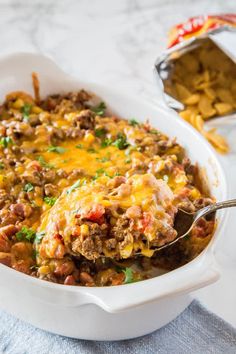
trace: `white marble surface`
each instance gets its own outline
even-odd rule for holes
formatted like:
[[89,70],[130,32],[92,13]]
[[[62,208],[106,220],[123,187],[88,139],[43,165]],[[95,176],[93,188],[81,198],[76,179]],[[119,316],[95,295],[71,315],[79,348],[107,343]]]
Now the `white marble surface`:
[[[49,55],[66,71],[82,79],[99,82],[117,87],[134,93],[142,98],[155,99],[156,95],[156,88],[152,72],[152,66],[156,57],[163,51],[166,45],[166,33],[172,25],[195,15],[209,13],[236,12],[236,4],[235,0],[144,0],[96,0],[92,1],[80,0],[13,0],[0,0],[0,41],[1,55],[20,51],[39,52]],[[196,297],[202,300],[208,308],[221,316],[236,327],[236,210],[231,210],[227,229],[218,246],[217,259],[223,276],[217,283],[196,293]],[[228,156],[221,159],[227,174],[231,197],[236,196],[236,123],[232,122],[227,124],[227,129],[223,125],[222,129],[234,145],[233,152]]]

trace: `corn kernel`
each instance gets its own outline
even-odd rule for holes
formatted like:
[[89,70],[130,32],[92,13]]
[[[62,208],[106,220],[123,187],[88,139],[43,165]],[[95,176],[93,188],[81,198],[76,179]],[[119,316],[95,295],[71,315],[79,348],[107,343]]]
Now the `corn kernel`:
[[31,110],[32,112],[33,113],[38,114],[42,112],[43,111],[40,107],[36,106],[33,106]]
[[84,138],[84,141],[90,144],[94,142],[95,138],[95,136],[93,134],[89,133],[87,133]]
[[1,189],[4,185],[5,180],[4,175],[0,175],[0,187]]
[[141,254],[147,257],[152,257],[154,253],[154,250],[146,249],[142,249],[141,253],[143,253]]
[[88,236],[89,234],[89,229],[88,225],[84,224],[83,223],[80,227],[80,231],[82,236]]
[[122,249],[120,251],[121,257],[125,259],[130,257],[131,254],[133,250],[133,244],[129,244],[127,245]]
[[15,172],[21,174],[24,172],[24,167],[23,166],[19,166],[15,168]]
[[44,204],[42,199],[39,197],[35,197],[34,199],[34,203],[38,206],[42,206]]
[[51,271],[49,266],[42,266],[40,267],[39,267],[38,271],[40,275],[46,275],[50,273],[50,271]]
[[71,121],[79,114],[76,112],[70,112],[72,113],[65,114],[65,119],[69,121]]
[[12,105],[13,108],[18,109],[22,108],[24,105],[24,101],[21,99],[17,99]]
[[194,199],[200,198],[200,196],[201,196],[199,191],[195,188],[191,190],[193,191],[190,192],[190,196]]
[[44,212],[48,210],[49,208],[50,210],[50,205],[49,205],[45,203],[42,205],[42,211]]
[[67,180],[63,178],[64,179],[62,179],[58,182],[58,186],[64,188],[68,186],[68,181]]

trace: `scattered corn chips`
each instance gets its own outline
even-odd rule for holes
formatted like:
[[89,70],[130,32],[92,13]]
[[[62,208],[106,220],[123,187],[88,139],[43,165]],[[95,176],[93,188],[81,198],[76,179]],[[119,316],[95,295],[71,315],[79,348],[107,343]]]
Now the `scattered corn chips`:
[[206,137],[209,142],[221,153],[227,153],[229,148],[227,143],[223,137],[217,134],[215,130],[205,130],[203,122],[217,116],[228,114],[236,110],[236,65],[213,43],[207,39],[203,45],[183,55],[179,59],[174,59],[174,63],[172,71],[168,79],[164,81],[165,91],[184,104],[185,108],[179,115],[191,124]]

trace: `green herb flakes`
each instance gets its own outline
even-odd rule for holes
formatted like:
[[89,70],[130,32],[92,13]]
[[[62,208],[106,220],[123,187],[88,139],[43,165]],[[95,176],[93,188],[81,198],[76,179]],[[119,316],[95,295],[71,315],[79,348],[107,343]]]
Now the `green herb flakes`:
[[110,178],[109,174],[102,168],[101,168],[97,170],[95,176],[91,179],[95,180],[102,176],[105,176]]
[[42,240],[45,235],[45,231],[40,231],[42,232],[37,232],[35,236],[34,242],[37,244],[40,244]]
[[51,169],[55,167],[53,165],[46,162],[43,156],[38,156],[37,159],[42,167]]
[[50,152],[58,153],[59,154],[63,154],[66,150],[65,148],[58,146],[50,146],[47,151]]
[[132,126],[136,126],[140,124],[134,119],[130,119],[129,124]]
[[5,148],[6,148],[13,144],[13,140],[9,137],[2,137],[0,140],[0,145],[4,147]]
[[34,240],[36,235],[35,231],[31,229],[26,227],[27,226],[23,226],[21,230],[20,231],[16,233],[16,237],[18,241],[28,241],[32,243]]
[[117,147],[118,149],[122,150],[126,149],[129,145],[129,142],[128,144],[127,139],[125,135],[120,133],[118,133],[117,138],[114,142],[113,145]]
[[89,148],[88,150],[87,148],[87,152],[92,153],[97,153],[95,149],[93,148]]
[[149,133],[157,135],[160,135],[160,132],[159,131],[155,129],[151,129],[149,132]]
[[108,157],[103,157],[101,158],[96,158],[97,161],[104,163],[109,161],[111,159]]
[[102,139],[101,146],[103,148],[110,146],[112,143],[112,139],[108,138],[107,138],[103,140]]
[[23,120],[26,122],[28,122],[29,118],[29,115],[31,111],[32,105],[27,103],[25,103],[23,107],[22,106],[21,111],[23,116]]
[[55,203],[57,199],[56,197],[44,197],[44,202],[50,206],[53,206]]
[[101,103],[96,106],[89,109],[91,109],[95,114],[96,112],[96,115],[100,116],[104,115],[106,108],[106,106],[104,102],[99,102]]
[[81,180],[79,180],[75,182],[66,192],[67,196],[68,195],[75,190],[81,186]]
[[132,269],[127,267],[128,268],[123,269],[122,271],[125,275],[124,284],[128,284],[133,282],[135,281],[133,277],[133,271]]
[[23,189],[25,192],[30,192],[34,190],[34,186],[30,183],[29,183],[25,184],[25,185]]
[[104,137],[102,136],[106,135],[106,130],[103,128],[98,128],[93,132],[95,132],[95,136],[98,137]]

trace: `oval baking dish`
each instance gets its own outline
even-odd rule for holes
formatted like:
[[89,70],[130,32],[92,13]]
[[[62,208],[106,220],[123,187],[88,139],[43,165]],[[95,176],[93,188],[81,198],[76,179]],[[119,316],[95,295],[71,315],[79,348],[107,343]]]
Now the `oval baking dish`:
[[[182,312],[191,301],[190,292],[211,283],[218,278],[219,273],[215,266],[214,255],[215,244],[222,231],[226,213],[222,212],[219,216],[217,229],[209,245],[199,256],[189,263],[175,270],[158,277],[136,283],[119,286],[95,288],[66,286],[43,281],[15,271],[0,264],[0,299],[1,307],[18,317],[40,328],[63,335],[78,338],[96,340],[115,340],[131,338],[146,334],[166,324]],[[164,106],[163,101],[155,105],[99,85],[77,81],[63,72],[49,59],[43,56],[30,54],[17,54],[0,59],[0,97],[2,101],[7,92],[19,90],[32,92],[30,76],[33,70],[40,76],[42,96],[54,93],[60,93],[78,90],[83,88],[97,94],[107,103],[109,110],[122,117],[134,117],[138,120],[142,121],[148,117],[151,125],[171,137],[177,137],[179,143],[186,148],[188,156],[206,170],[212,195],[218,200],[226,199],[226,184],[224,175],[214,151],[203,138],[186,123],[178,118],[174,112]]]

